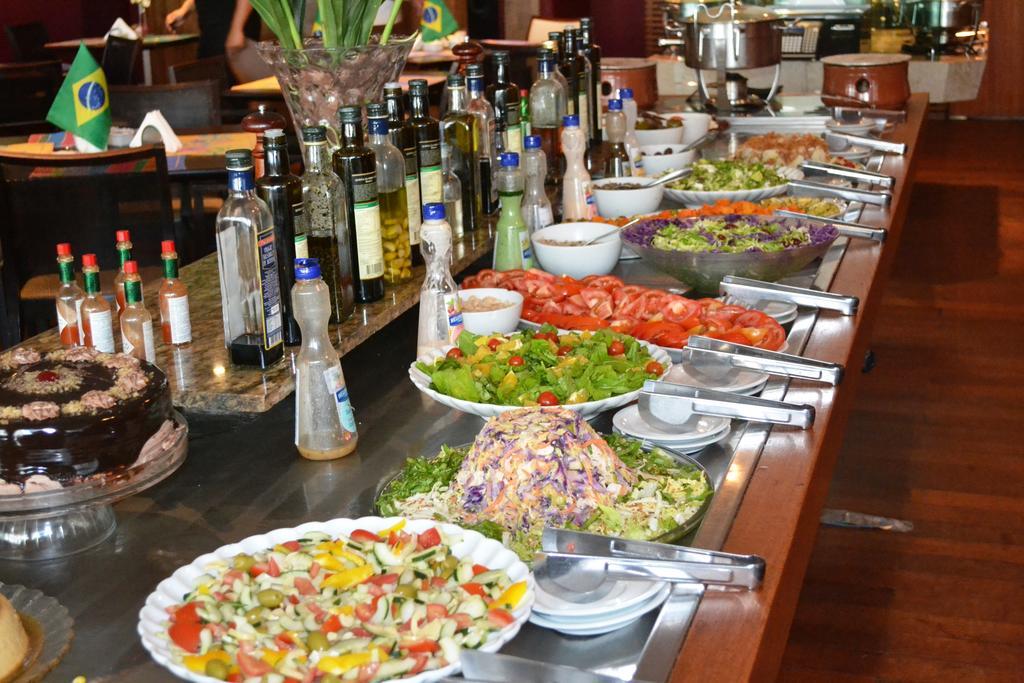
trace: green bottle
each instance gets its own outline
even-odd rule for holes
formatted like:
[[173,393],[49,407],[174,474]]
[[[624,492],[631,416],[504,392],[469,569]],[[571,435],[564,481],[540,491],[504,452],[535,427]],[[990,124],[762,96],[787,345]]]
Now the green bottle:
[[494,256],[494,269],[500,271],[533,268],[533,261],[531,245],[527,227],[522,215],[521,206],[523,195],[523,178],[519,168],[519,154],[512,152],[500,155],[500,166],[497,180],[500,203],[500,211],[496,228],[497,233]]

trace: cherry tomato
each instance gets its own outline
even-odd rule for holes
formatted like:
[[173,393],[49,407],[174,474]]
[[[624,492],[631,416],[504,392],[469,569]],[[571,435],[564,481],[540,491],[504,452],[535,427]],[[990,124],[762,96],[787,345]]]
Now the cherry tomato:
[[426,617],[428,622],[437,619],[442,619],[448,617],[448,611],[446,607],[440,604],[432,603],[426,605]]
[[414,667],[407,673],[410,675],[418,674],[424,670],[429,662],[429,655],[420,653],[413,655],[414,663]]
[[351,533],[351,540],[361,543],[374,542],[382,542],[383,538],[376,534],[367,530],[361,529],[357,529]]
[[488,610],[487,617],[490,623],[497,628],[503,628],[515,622],[515,619],[512,614],[505,610],[500,608],[492,608]]
[[437,641],[426,639],[408,642],[404,641],[399,642],[399,649],[406,650],[412,653],[430,653],[437,652],[440,648],[440,647]]
[[557,352],[558,357],[569,355],[572,351],[572,347],[564,345],[558,347]]
[[397,585],[399,577],[398,573],[390,573],[386,574],[378,575],[366,579],[364,583],[378,585],[378,586],[393,585]]
[[292,540],[294,541],[288,541],[281,544],[281,546],[285,548],[291,552],[297,552],[301,547],[298,541]]
[[513,356],[509,358],[508,364],[513,367],[519,367],[524,365],[525,361],[521,356]]
[[469,614],[459,612],[450,615],[449,618],[456,622],[456,627],[457,631],[461,631],[469,629],[473,623],[473,619]]
[[172,623],[168,630],[168,634],[171,640],[179,647],[188,652],[195,653],[199,651],[201,644],[200,634],[204,626],[197,621],[177,621]]
[[236,655],[236,660],[240,669],[242,674],[247,677],[259,677],[272,672],[273,668],[266,662],[252,655],[239,651]]
[[624,354],[626,349],[624,344],[620,341],[617,340],[612,342],[609,346],[607,350],[609,356],[619,356]]
[[441,543],[441,538],[436,526],[418,535],[418,547],[421,549],[425,549],[433,547]]
[[474,576],[490,571],[488,567],[480,564],[474,564],[472,567],[472,571]]
[[326,633],[339,631],[342,627],[339,616],[331,614],[321,625],[320,630]]
[[456,359],[464,357],[463,352],[458,347],[454,347],[447,352],[446,355],[447,358]]
[[497,338],[493,338],[486,342],[491,351],[494,351],[503,343],[501,339]]
[[560,404],[559,399],[551,392],[542,392],[538,397],[537,402],[542,406],[555,406]]
[[358,605],[355,607],[354,612],[355,616],[362,622],[368,622],[375,614],[379,596],[374,598],[371,602]]
[[553,341],[557,344],[557,336],[553,333],[539,332],[535,332],[532,338],[535,339],[541,339],[546,340]]
[[486,593],[485,588],[481,584],[477,583],[470,582],[468,583],[461,584],[461,588],[469,594],[483,597]]
[[197,612],[199,605],[196,601],[184,605],[176,610],[171,618],[174,623],[200,623],[201,620]]
[[317,595],[319,592],[310,580],[303,577],[296,577],[294,580],[294,586],[299,593],[300,594],[306,596]]
[[660,377],[664,372],[664,367],[660,362],[652,360],[646,364],[644,369],[645,373],[654,375]]

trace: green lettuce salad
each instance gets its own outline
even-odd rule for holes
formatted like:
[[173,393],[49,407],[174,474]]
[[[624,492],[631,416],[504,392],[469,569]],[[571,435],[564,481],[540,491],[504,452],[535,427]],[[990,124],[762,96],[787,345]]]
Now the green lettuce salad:
[[732,191],[753,190],[782,185],[787,182],[774,168],[761,163],[726,160],[699,160],[693,164],[691,175],[667,185],[672,189],[688,191]]

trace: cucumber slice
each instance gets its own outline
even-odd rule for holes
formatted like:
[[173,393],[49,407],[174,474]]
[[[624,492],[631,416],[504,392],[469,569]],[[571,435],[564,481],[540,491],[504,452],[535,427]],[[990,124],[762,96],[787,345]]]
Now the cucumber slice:
[[376,675],[378,679],[385,680],[396,678],[409,671],[415,666],[415,660],[408,658],[404,658],[399,660],[390,660],[382,663]]
[[490,570],[492,571],[482,572],[471,579],[472,582],[478,583],[486,585],[491,585],[497,583],[505,574],[505,570]]

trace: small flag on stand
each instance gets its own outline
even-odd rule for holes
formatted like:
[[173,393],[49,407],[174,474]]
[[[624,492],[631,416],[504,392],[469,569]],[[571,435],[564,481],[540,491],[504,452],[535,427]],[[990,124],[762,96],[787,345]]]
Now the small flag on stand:
[[452,13],[443,0],[424,0],[421,22],[422,38],[425,43],[439,40],[457,31],[459,27]]
[[58,127],[75,135],[99,150],[107,149],[111,118],[107,85],[104,72],[86,47],[82,44],[59,91],[45,119]]

